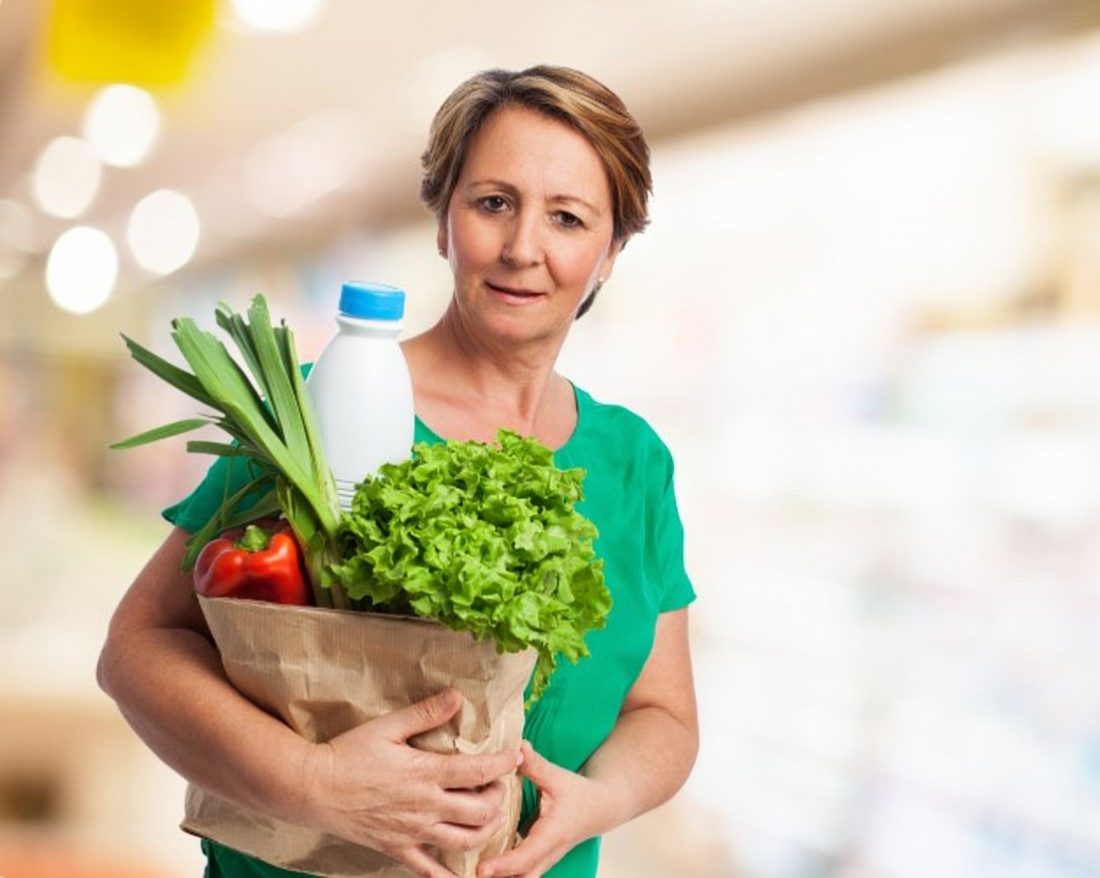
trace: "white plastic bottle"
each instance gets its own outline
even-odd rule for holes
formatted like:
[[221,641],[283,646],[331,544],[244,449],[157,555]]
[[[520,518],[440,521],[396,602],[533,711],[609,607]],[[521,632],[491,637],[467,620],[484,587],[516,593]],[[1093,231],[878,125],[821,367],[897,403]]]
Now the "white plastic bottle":
[[397,463],[409,458],[414,434],[414,412],[412,386],[406,360],[396,338],[403,327],[405,293],[396,287],[372,283],[346,283],[342,288],[337,319],[338,331],[321,352],[305,383],[314,408],[327,460],[334,477],[342,509],[350,508],[356,484],[387,462]]

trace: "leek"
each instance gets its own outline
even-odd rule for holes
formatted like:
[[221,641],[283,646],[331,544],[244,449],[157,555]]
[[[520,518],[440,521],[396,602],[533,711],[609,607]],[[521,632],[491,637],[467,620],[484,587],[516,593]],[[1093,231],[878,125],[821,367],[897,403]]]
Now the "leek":
[[[114,444],[111,448],[131,448],[214,424],[228,434],[233,443],[190,441],[187,451],[238,458],[251,462],[260,475],[224,501],[214,517],[188,540],[183,569],[191,569],[202,546],[221,531],[281,510],[304,551],[317,606],[348,606],[341,585],[322,581],[324,568],[338,558],[337,535],[340,513],[335,484],[325,458],[318,428],[305,389],[291,331],[284,321],[274,327],[263,295],[254,296],[245,318],[223,302],[216,307],[216,322],[235,344],[245,370],[213,333],[203,330],[190,318],[174,319],[172,338],[193,372],[179,368],[123,335],[133,359],[166,382],[216,412],[166,424]],[[258,492],[259,500],[248,510],[239,509],[244,498]]]

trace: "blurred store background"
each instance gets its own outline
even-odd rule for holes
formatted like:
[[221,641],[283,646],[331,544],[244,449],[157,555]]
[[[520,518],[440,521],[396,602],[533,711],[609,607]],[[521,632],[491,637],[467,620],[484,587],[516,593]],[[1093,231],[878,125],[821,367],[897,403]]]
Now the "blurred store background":
[[412,333],[440,313],[449,291],[429,220],[416,199],[419,154],[433,109],[455,83],[479,68],[557,62],[586,69],[622,93],[651,136],[656,182],[651,229],[630,243],[596,309],[575,328],[562,370],[598,397],[630,404],[659,428],[675,452],[690,569],[700,594],[693,623],[704,738],[697,770],[678,799],[606,840],[606,878],[1083,878],[1100,875],[1100,34],[1100,5],[1092,0],[667,0],[373,4],[347,0],[0,0],[0,668],[0,876],[184,878],[201,874],[196,842],[177,830],[184,784],[146,752],[94,684],[93,667],[113,605],[167,529],[156,512],[190,488],[205,464],[171,441],[134,452],[108,452],[107,443],[192,411],[125,357],[120,331],[167,355],[169,319],[187,313],[207,323],[219,298],[240,306],[262,291],[296,329],[303,356],[314,355],[328,335],[340,281],[351,277],[391,282],[410,291]]

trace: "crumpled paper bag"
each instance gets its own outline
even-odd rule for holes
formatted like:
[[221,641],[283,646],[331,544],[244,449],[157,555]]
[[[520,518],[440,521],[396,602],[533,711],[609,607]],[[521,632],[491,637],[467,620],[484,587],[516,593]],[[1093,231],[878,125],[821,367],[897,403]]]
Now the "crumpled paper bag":
[[[477,754],[519,748],[524,724],[523,693],[535,661],[535,651],[499,655],[493,645],[425,619],[327,609],[292,607],[255,601],[198,597],[228,677],[238,691],[312,742],[323,742],[362,723],[435,694],[449,685],[464,695],[462,710],[447,725],[412,739],[413,745],[432,752]],[[380,852],[332,836],[260,815],[190,785],[181,828],[281,867],[336,878],[408,878],[414,873]],[[521,780],[515,774],[508,778],[505,810],[511,817],[481,852],[431,852],[449,869],[463,878],[473,878],[479,860],[506,851],[514,842],[521,801]]]

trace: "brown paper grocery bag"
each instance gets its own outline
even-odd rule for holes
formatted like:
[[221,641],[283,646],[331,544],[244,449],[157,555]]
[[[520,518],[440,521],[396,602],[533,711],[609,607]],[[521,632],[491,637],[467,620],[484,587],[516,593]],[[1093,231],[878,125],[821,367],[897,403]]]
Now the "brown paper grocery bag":
[[[449,724],[412,740],[417,747],[434,752],[478,754],[519,747],[524,724],[523,693],[535,660],[534,651],[499,655],[493,645],[427,620],[338,610],[292,607],[247,600],[198,598],[229,679],[241,693],[312,742],[323,742],[366,721],[420,700],[452,685],[465,699],[462,709]],[[363,846],[252,812],[191,785],[187,791],[183,829],[285,868],[336,878],[409,878],[413,873],[388,857]],[[512,845],[521,802],[521,781],[514,775],[509,779],[506,811],[512,816],[482,852],[433,852],[446,867],[463,878],[473,878],[479,859],[503,852]]]

